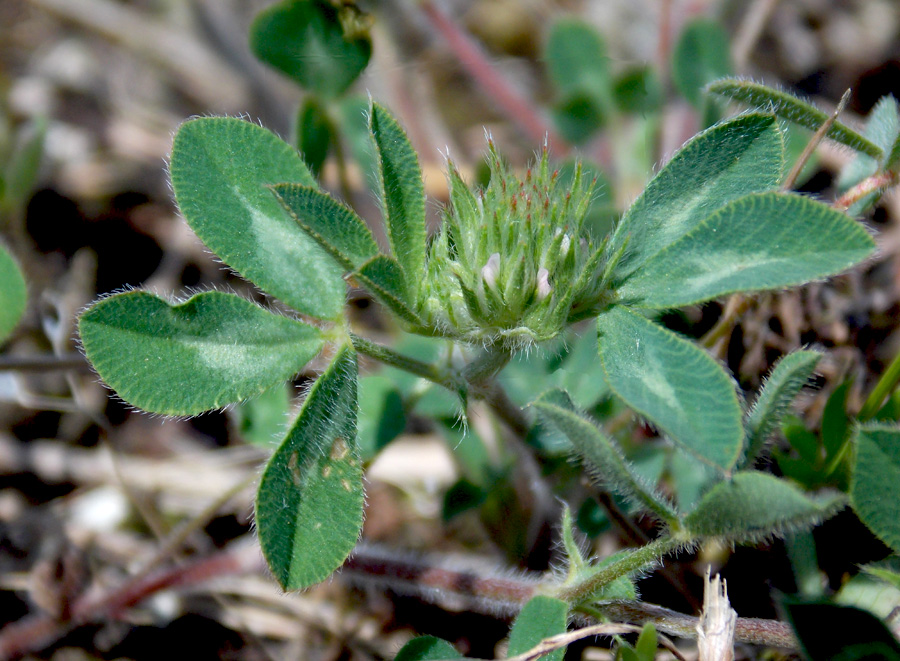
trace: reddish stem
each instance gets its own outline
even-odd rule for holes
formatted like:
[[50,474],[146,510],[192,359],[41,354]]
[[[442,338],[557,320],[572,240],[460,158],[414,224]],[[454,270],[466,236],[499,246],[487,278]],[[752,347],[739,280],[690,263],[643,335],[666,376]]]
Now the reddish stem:
[[541,143],[547,138],[558,155],[565,155],[570,149],[570,145],[534,110],[535,104],[518,93],[500,73],[490,63],[484,52],[474,40],[460,29],[450,18],[435,6],[433,2],[425,0],[420,5],[424,13],[438,32],[443,36],[465,70],[473,77],[487,97],[491,100],[516,124],[520,127],[531,142]]
[[888,171],[878,173],[867,178],[847,191],[847,192],[835,201],[834,207],[839,210],[846,210],[856,202],[868,195],[875,192],[886,188],[896,183],[898,176],[895,172]]
[[29,652],[45,648],[78,626],[97,621],[121,618],[126,610],[162,590],[187,586],[202,583],[216,577],[246,572],[259,564],[258,553],[253,547],[236,551],[226,551],[179,566],[136,576],[117,588],[98,596],[88,593],[77,599],[71,608],[69,620],[59,621],[44,613],[26,617],[7,625],[0,633],[0,661],[17,658]]

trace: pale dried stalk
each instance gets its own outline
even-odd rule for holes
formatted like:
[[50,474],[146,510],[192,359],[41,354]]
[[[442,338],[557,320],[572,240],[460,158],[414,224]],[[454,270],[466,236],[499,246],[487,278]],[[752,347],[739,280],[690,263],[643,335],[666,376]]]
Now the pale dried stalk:
[[733,661],[734,655],[734,641],[737,613],[731,608],[727,595],[727,584],[718,574],[711,580],[709,567],[707,569],[704,588],[704,600],[703,609],[697,625],[699,656],[699,661]]

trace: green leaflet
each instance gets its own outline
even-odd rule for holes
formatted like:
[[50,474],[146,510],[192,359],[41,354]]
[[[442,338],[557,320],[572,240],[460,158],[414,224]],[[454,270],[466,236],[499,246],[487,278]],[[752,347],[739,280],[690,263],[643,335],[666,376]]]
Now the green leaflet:
[[[882,150],[887,160],[890,160],[890,155],[895,144],[900,136],[900,114],[897,101],[891,96],[886,96],[881,98],[868,115],[863,135]],[[877,172],[879,168],[879,161],[865,154],[859,154],[841,171],[837,184],[840,190],[846,190]]]
[[297,113],[294,133],[297,145],[313,176],[318,177],[327,157],[331,144],[337,140],[335,133],[335,127],[328,115],[327,111],[319,101],[312,96],[307,96]]
[[900,551],[900,431],[896,427],[874,424],[868,424],[857,429],[855,438],[856,452],[850,487],[851,504],[859,517],[874,534],[896,551]]
[[675,47],[672,57],[672,80],[679,92],[696,108],[702,107],[704,100],[704,86],[714,80],[732,73],[728,34],[718,22],[702,18],[691,21],[684,29]]
[[900,661],[900,644],[885,623],[866,610],[824,602],[797,602],[785,600],[784,607],[791,625],[798,639],[805,657],[811,661]]
[[[790,94],[747,80],[728,78],[711,83],[707,88],[709,92],[717,94],[761,108],[765,108],[790,121],[814,131],[820,128],[829,118],[828,114]],[[830,138],[877,159],[881,159],[883,152],[879,147],[842,123],[837,121],[832,124],[826,135]]]
[[673,308],[704,301],[735,292],[774,289],[796,285],[841,272],[869,256],[875,249],[875,243],[862,226],[840,212],[826,205],[798,195],[771,192],[745,196],[731,202],[717,211],[673,243],[653,256],[618,289],[619,297],[642,307]]
[[17,213],[23,210],[37,181],[41,164],[47,127],[47,119],[37,116],[16,132],[14,150],[6,156],[6,162],[0,177],[0,211]]
[[4,247],[0,245],[0,342],[4,341],[16,326],[24,313],[27,301],[27,286],[23,275],[14,259]]
[[[538,595],[529,600],[524,606],[513,623],[510,634],[507,656],[513,656],[527,652],[546,638],[566,632],[567,624],[568,604],[558,599],[542,595]],[[560,648],[537,658],[547,661],[562,661],[566,648]]]
[[600,355],[610,388],[634,410],[645,417],[693,455],[724,471],[730,470],[739,458],[743,440],[740,406],[735,391],[735,384],[716,361],[693,343],[621,306],[615,306],[599,316],[598,321]]
[[278,387],[271,388],[260,395],[238,404],[235,409],[240,436],[249,443],[271,449],[279,444],[285,430],[291,405],[292,384],[288,383]]
[[843,494],[836,494],[815,498],[811,498],[787,481],[766,473],[750,471],[736,473],[731,480],[718,483],[704,495],[695,509],[684,518],[685,533],[693,538],[718,537],[734,542],[750,542],[774,535],[782,535],[788,532],[808,529],[843,508],[845,501]]
[[[614,564],[632,551],[626,550],[611,554],[599,561],[592,561],[584,556],[574,536],[572,516],[569,508],[564,506],[561,530],[567,565],[567,576],[563,586],[582,585],[609,566]],[[591,604],[603,601],[620,600],[636,600],[637,596],[634,582],[630,575],[626,573],[597,587],[588,594],[583,594],[577,603],[582,604]]]
[[384,447],[405,430],[407,419],[401,392],[395,380],[380,374],[362,376],[358,383],[359,398],[358,443],[363,461],[371,461]]
[[406,281],[401,267],[393,258],[386,255],[378,254],[363,264],[352,274],[384,304],[402,319],[413,325],[421,325],[421,320],[409,306],[406,298],[407,294]]
[[791,404],[809,379],[822,356],[819,352],[801,350],[789,354],[780,359],[771,371],[763,385],[755,402],[746,417],[745,426],[747,441],[742,464],[752,464],[760,455],[768,439],[778,426]]
[[571,443],[577,454],[584,459],[590,469],[604,485],[609,487],[645,511],[650,511],[663,521],[672,522],[677,519],[677,513],[668,501],[649,484],[636,474],[619,449],[598,427],[574,406],[566,393],[561,390],[554,390],[544,394],[531,404],[541,416],[562,432]]
[[177,203],[187,222],[205,244],[223,261],[264,290],[299,311],[324,319],[335,319],[343,309],[346,288],[339,269],[330,258],[284,211],[266,186],[289,181],[315,187],[315,182],[303,160],[294,149],[260,126],[232,118],[199,118],[184,123],[176,134],[170,165],[170,175]]
[[[334,4],[323,0],[285,0],[260,12],[250,27],[250,47],[259,59],[293,79],[306,89],[323,97],[332,98],[344,92],[366,67],[371,56],[372,46],[364,24],[355,13],[355,6],[337,9]],[[355,19],[362,24],[361,29],[350,30],[348,23]]]
[[357,358],[352,348],[346,345],[340,348],[325,371],[313,385],[295,422],[265,468],[259,487],[256,504],[256,523],[261,547],[269,567],[282,587],[287,590],[303,589],[325,579],[341,565],[353,549],[362,526],[364,499],[361,464],[356,437],[357,409]]
[[425,250],[426,238],[424,186],[417,156],[403,130],[393,117],[379,104],[372,102],[369,111],[369,125],[378,157],[379,190],[387,232],[394,256],[406,275],[408,295],[402,298],[415,301],[415,296],[425,272]]
[[607,255],[616,255],[627,243],[627,249],[613,272],[613,282],[620,282],[659,252],[692,230],[716,210],[739,197],[776,188],[781,180],[783,164],[783,140],[774,115],[752,113],[716,125],[692,138],[651,181],[620,221],[607,247]]
[[553,112],[556,125],[566,139],[576,144],[583,143],[598,130],[615,110],[613,84],[609,69],[609,57],[602,36],[593,28],[581,21],[570,19],[562,19],[553,24],[549,34],[543,59],[547,64],[547,74],[557,91],[557,101]]
[[201,293],[175,306],[149,293],[134,290],[104,299],[91,306],[79,319],[79,331],[86,355],[103,380],[127,402],[147,411],[168,415],[193,415],[252,397],[294,375],[321,350],[323,343],[321,332],[310,325],[271,313],[235,295],[218,292]]
[[655,661],[658,644],[658,637],[656,628],[652,623],[648,622],[643,627],[633,649],[625,645],[620,646],[619,651],[621,655],[621,661]]
[[413,639],[404,645],[396,656],[394,661],[442,661],[450,659],[462,659],[463,657],[449,642],[432,636],[421,636]]
[[271,189],[283,207],[299,226],[335,259],[345,271],[353,271],[378,253],[378,247],[370,230],[354,211],[334,199],[330,196],[312,187],[293,184],[274,185]]
[[900,556],[893,555],[883,561],[862,565],[860,568],[864,573],[874,577],[900,591]]

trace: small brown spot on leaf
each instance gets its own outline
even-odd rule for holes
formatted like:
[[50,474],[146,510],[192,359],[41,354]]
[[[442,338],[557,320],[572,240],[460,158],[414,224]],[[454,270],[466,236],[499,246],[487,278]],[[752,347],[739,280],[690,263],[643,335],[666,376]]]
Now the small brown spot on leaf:
[[302,477],[300,469],[298,465],[299,461],[298,453],[295,452],[290,455],[288,462],[288,467],[294,486],[299,487],[302,483]]
[[327,479],[328,478],[330,474],[332,469],[330,465],[325,465],[322,470],[322,477]]
[[348,480],[342,478],[341,483],[342,487],[347,491],[350,492],[352,491],[352,487]]
[[347,456],[349,449],[343,438],[337,437],[334,441],[330,453],[330,458],[334,461],[338,461]]

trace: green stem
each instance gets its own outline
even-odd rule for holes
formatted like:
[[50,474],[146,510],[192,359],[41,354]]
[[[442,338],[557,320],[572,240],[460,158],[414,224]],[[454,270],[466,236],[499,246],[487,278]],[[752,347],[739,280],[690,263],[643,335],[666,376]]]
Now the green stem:
[[485,349],[477,358],[467,365],[462,375],[468,383],[473,386],[478,386],[483,384],[490,379],[510,361],[512,354],[507,349],[491,347]]
[[685,546],[685,541],[667,536],[658,539],[624,556],[620,559],[604,567],[581,582],[573,585],[563,586],[555,596],[572,605],[576,605],[580,602],[589,599],[597,590],[619,578],[645,568],[649,565],[659,560],[668,553]]
[[870,419],[876,414],[886,398],[890,395],[900,382],[900,353],[898,353],[877,383],[866,400],[857,417],[860,422],[864,422]]
[[400,354],[386,347],[354,334],[350,333],[350,338],[356,351],[386,364],[416,375],[442,386],[454,392],[458,391],[459,385],[452,375],[434,366]]

